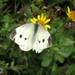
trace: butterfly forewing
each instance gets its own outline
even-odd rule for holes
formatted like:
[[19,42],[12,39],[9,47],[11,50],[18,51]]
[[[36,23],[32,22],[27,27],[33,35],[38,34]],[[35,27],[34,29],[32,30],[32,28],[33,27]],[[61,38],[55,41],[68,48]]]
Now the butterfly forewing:
[[[32,49],[32,41],[34,30],[34,25],[32,23],[28,23],[23,25],[22,25],[18,27],[14,30],[16,33],[13,37],[12,40],[14,37],[14,42],[19,45],[19,46],[22,50],[27,51],[31,49]],[[9,34],[12,35],[13,35],[13,33]]]

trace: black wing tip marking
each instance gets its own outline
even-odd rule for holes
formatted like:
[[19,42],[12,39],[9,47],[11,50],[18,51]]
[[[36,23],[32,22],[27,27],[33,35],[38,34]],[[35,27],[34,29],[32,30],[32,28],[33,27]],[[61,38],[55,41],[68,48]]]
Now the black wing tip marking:
[[13,30],[10,35],[9,38],[12,40],[14,40],[14,36],[16,35],[16,30]]
[[48,41],[48,46],[52,46],[52,40],[51,36],[49,36]]

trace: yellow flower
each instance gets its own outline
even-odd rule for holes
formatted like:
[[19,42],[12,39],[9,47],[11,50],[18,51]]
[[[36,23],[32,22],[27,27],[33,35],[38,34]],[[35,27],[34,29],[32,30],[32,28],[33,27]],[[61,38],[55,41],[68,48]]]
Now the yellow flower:
[[36,22],[37,22],[42,25],[47,29],[49,28],[50,30],[51,26],[47,24],[50,20],[51,19],[47,19],[47,17],[43,14],[40,15],[42,16],[38,15],[37,18],[34,18],[34,17],[30,19],[32,23],[36,24]]
[[73,11],[71,11],[69,7],[67,7],[68,11],[67,14],[70,19],[73,19],[71,20],[75,22],[75,10]]

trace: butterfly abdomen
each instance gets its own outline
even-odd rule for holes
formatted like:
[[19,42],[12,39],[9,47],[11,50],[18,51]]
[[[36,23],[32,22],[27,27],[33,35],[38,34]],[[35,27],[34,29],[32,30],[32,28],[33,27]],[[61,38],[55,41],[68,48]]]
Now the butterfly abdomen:
[[32,40],[34,44],[36,34],[38,29],[38,25],[39,26],[37,22],[34,26],[34,29],[33,40]]
[[39,27],[38,23],[36,23],[34,29],[34,35],[35,35],[38,29],[38,25]]

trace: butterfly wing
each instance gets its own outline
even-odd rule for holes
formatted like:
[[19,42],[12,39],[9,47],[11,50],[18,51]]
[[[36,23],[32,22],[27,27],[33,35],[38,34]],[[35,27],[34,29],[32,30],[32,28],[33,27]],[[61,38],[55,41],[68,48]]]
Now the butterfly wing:
[[38,53],[39,53],[44,49],[50,47],[52,44],[52,40],[49,32],[41,25],[40,26],[39,24],[38,29],[36,33],[35,40],[33,46],[33,50],[34,50]]
[[13,33],[10,34],[10,38],[12,41],[13,39],[15,43],[18,44],[21,49],[25,51],[30,51],[28,50],[32,49],[32,40],[34,32],[34,25],[32,23],[29,23],[22,25],[17,28],[11,32]]

